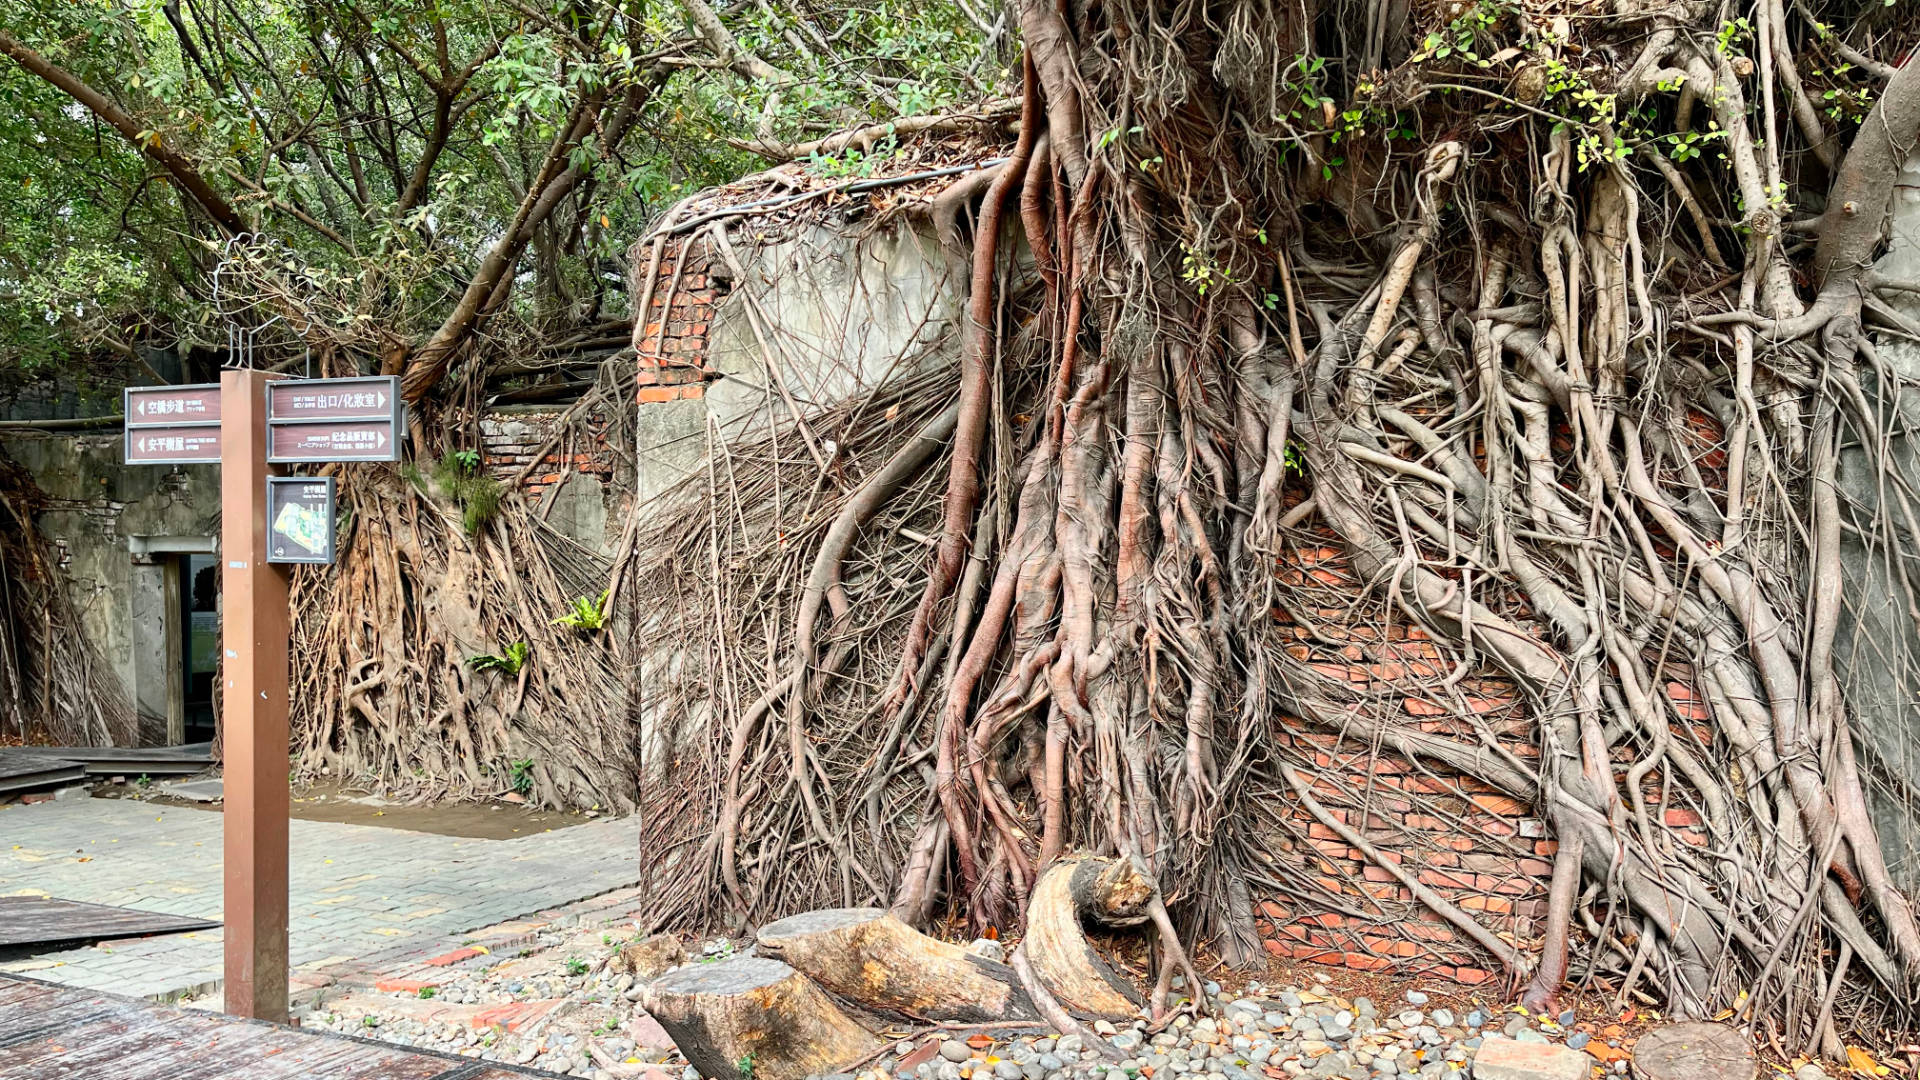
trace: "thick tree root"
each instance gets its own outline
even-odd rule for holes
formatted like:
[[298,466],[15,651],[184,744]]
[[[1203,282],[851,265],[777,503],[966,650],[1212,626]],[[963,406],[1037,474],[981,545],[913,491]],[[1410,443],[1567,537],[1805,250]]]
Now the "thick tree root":
[[866,908],[821,910],[794,916],[760,927],[756,938],[764,954],[782,961],[836,995],[869,1010],[922,1021],[986,1022],[1039,1018],[1012,968],[920,933],[883,910]]

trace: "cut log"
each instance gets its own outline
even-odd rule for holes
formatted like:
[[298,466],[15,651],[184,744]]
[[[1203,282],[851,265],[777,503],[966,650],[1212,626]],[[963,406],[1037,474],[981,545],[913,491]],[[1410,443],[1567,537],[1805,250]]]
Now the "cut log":
[[762,927],[757,936],[762,953],[783,961],[829,991],[867,1009],[909,1019],[976,1023],[1040,1018],[1011,967],[918,932],[884,910],[874,908],[824,909],[789,917]]
[[1136,987],[1113,971],[1088,942],[1082,925],[1087,920],[1110,927],[1138,926],[1149,919],[1148,903],[1155,894],[1155,886],[1136,860],[1079,857],[1060,859],[1043,872],[1031,895],[1023,950],[1036,978],[1071,1015],[1119,1020],[1137,1015],[1144,1003]]
[[785,963],[764,957],[743,957],[714,963],[682,967],[648,984],[640,1004],[671,1037],[687,1059],[707,1080],[804,1080],[806,1076],[832,1073],[879,1052],[885,1043],[849,1018],[826,994]]

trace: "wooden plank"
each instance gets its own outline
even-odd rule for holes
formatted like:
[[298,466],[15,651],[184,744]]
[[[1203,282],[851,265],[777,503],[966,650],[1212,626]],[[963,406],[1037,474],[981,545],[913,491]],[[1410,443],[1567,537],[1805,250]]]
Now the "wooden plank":
[[50,747],[28,746],[0,749],[0,762],[10,759],[28,763],[58,760],[82,767],[87,775],[178,775],[198,773],[212,767],[211,743],[203,742],[176,747]]
[[84,780],[87,768],[81,762],[44,755],[21,755],[13,753],[11,749],[0,751],[0,792],[27,791],[56,786]]
[[0,973],[0,1080],[124,1080],[149,1077],[168,1080],[522,1080],[554,1074],[217,1014],[197,1013],[116,996],[54,986]]
[[54,898],[12,896],[0,898],[0,947],[56,942],[101,940],[180,932],[217,927],[219,922]]

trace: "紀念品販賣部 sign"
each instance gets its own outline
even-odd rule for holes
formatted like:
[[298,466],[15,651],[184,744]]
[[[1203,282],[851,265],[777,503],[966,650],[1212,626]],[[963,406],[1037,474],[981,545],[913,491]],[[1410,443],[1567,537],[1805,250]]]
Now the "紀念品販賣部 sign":
[[335,561],[335,479],[331,477],[268,477],[267,482],[268,563],[330,564]]
[[123,394],[125,425],[125,461],[129,464],[179,464],[218,463],[220,459],[220,389],[217,383],[177,386],[129,387]]
[[268,461],[275,462],[400,461],[404,429],[404,414],[397,377],[381,376],[318,380],[287,380],[271,384],[268,390]]

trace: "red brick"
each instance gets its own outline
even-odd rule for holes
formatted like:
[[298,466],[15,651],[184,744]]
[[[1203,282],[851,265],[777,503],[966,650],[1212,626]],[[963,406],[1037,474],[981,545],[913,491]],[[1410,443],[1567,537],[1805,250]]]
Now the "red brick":
[[1477,985],[1485,982],[1492,978],[1492,974],[1486,970],[1468,967],[1461,967],[1456,969],[1453,976],[1455,981],[1468,985]]
[[479,950],[471,948],[460,948],[448,953],[426,960],[427,965],[437,967],[446,967],[475,956],[483,955]]
[[1509,797],[1496,795],[1473,795],[1472,802],[1483,810],[1505,816],[1522,816],[1529,810],[1526,805]]
[[556,1000],[534,1002],[508,1003],[480,1010],[469,1019],[470,1026],[476,1030],[485,1030],[496,1027],[502,1027],[509,1032],[516,1032],[538,1020],[562,1002]]
[[1664,813],[1664,820],[1666,825],[1676,827],[1684,827],[1699,826],[1703,824],[1701,817],[1695,811],[1679,808],[1669,808]]
[[441,984],[436,982],[402,979],[382,979],[375,982],[375,990],[383,992],[417,994],[423,989],[436,988]]

